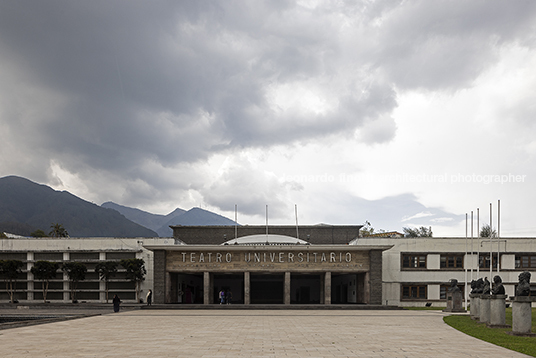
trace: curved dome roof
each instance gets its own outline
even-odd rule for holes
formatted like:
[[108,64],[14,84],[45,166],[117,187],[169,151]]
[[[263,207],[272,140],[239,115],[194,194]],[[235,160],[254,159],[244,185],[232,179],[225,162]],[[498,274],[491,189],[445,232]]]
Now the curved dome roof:
[[257,235],[253,235],[245,236],[230,240],[223,243],[222,245],[297,245],[302,244],[304,245],[309,244],[308,242],[297,238],[288,236],[271,234],[261,234]]

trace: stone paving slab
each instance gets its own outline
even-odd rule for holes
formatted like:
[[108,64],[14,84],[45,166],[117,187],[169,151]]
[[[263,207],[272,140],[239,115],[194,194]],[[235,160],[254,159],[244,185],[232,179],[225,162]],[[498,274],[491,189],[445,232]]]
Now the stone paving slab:
[[444,313],[435,311],[268,311],[232,311],[134,310],[42,325],[18,328],[0,331],[0,357],[244,357],[460,357],[484,357],[488,358],[523,357],[527,356],[478,340],[459,332],[442,322]]

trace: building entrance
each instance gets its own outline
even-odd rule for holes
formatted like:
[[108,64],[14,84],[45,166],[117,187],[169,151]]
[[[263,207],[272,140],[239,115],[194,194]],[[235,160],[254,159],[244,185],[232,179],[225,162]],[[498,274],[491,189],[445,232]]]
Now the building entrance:
[[301,274],[291,273],[290,295],[290,300],[291,304],[319,304],[321,301],[321,277],[323,277],[319,274]]
[[331,297],[332,303],[337,304],[360,303],[365,303],[365,292],[364,288],[365,278],[365,273],[353,274],[338,274],[332,273],[332,292]]
[[[213,277],[213,299],[212,297],[214,303],[220,303],[220,292],[223,290],[226,294],[226,299],[225,303],[244,304],[244,273],[238,274],[214,274]],[[227,300],[227,297],[230,297],[230,300]]]
[[170,273],[170,286],[168,302],[172,303],[197,304],[203,304],[203,274],[197,274],[175,273]]
[[252,304],[284,304],[284,274],[257,274],[251,273],[250,280],[250,299]]

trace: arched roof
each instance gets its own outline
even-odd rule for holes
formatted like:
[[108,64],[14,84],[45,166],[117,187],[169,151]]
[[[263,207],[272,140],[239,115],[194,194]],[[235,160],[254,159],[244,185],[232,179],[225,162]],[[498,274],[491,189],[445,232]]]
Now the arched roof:
[[260,234],[254,235],[245,236],[230,240],[221,245],[301,245],[308,245],[308,242],[297,238],[288,236],[271,234]]

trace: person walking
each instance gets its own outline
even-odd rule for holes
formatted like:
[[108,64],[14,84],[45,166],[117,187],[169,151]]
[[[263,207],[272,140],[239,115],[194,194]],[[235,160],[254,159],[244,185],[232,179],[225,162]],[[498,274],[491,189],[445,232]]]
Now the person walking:
[[146,301],[148,306],[151,306],[152,304],[152,291],[150,288],[149,290],[146,297]]
[[113,302],[114,312],[119,312],[120,308],[120,305],[121,301],[117,294],[116,293],[113,299]]
[[223,289],[219,292],[220,300],[220,304],[224,304],[225,302],[225,292]]
[[232,293],[230,289],[226,292],[226,302],[228,305],[231,304],[232,298]]

